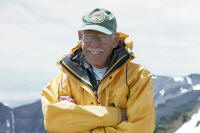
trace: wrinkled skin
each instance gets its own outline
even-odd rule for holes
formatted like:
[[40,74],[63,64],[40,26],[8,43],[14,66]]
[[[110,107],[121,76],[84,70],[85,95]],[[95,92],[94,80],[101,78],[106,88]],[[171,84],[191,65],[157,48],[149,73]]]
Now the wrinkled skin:
[[[114,35],[108,35],[97,31],[91,30],[88,30],[84,31],[80,31],[79,34],[79,39],[82,45],[82,49],[85,56],[88,62],[94,66],[94,67],[99,68],[103,68],[107,66],[109,61],[110,61],[110,57],[113,49],[117,47],[119,40],[119,34],[117,33],[112,34]],[[84,40],[84,35],[88,35],[95,36],[90,43]],[[97,38],[100,36],[106,36],[107,41],[101,42],[101,39]]]

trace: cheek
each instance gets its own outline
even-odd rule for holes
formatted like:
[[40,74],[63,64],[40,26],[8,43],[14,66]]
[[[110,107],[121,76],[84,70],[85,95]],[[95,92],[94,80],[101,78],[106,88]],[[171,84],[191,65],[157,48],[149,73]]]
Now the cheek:
[[111,54],[113,49],[112,47],[104,47],[104,52],[105,56],[107,56]]
[[82,44],[82,50],[85,56],[86,56],[86,52],[88,47],[87,44],[83,43]]

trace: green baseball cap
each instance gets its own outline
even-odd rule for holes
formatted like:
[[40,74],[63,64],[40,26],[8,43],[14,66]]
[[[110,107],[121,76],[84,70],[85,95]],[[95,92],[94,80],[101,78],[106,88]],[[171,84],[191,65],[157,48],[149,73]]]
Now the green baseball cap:
[[82,17],[82,21],[83,23],[80,29],[79,29],[80,31],[85,30],[94,30],[105,33],[106,34],[110,34],[108,35],[112,34],[117,31],[117,22],[115,17],[112,12],[108,11],[107,9],[101,8],[97,8],[93,10]]

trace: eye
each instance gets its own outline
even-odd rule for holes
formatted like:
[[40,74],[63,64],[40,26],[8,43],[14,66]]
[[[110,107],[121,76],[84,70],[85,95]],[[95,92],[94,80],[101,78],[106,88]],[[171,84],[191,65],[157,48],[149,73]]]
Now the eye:
[[106,42],[111,38],[108,36],[102,35],[98,35],[98,37],[101,41],[102,42]]
[[83,35],[83,39],[86,40],[90,40],[94,37],[91,35]]

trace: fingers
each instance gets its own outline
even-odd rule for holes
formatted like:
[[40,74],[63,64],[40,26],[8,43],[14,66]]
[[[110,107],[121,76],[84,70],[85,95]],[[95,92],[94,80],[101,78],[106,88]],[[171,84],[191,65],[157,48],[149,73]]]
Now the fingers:
[[60,101],[66,100],[72,103],[76,104],[76,101],[72,98],[69,96],[59,96],[58,99]]

